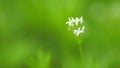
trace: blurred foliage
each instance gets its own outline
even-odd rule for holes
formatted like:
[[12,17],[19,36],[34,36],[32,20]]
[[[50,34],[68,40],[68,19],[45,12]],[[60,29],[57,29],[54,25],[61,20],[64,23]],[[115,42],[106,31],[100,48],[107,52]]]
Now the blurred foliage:
[[67,27],[65,23],[68,19],[68,17],[76,17],[83,16],[84,18],[85,23],[86,27],[85,34],[82,34],[81,37],[82,44],[85,60],[85,68],[120,68],[120,36],[120,1],[118,0],[0,0],[0,68],[80,68],[80,63],[81,59],[80,58],[78,45],[76,41],[75,40],[74,36],[71,32],[67,31]]

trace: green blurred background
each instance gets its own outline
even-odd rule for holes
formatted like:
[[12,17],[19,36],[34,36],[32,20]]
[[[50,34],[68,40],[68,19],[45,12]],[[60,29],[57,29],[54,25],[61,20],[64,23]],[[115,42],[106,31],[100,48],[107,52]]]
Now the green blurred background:
[[68,17],[78,17],[83,16],[84,18],[84,23],[86,27],[85,32],[85,33],[81,35],[81,39],[82,43],[81,43],[85,60],[85,64],[84,68],[120,68],[120,1],[118,0],[0,0],[0,68],[80,68],[80,58],[79,47],[75,40],[75,39],[72,33],[68,31],[65,22],[68,21]]

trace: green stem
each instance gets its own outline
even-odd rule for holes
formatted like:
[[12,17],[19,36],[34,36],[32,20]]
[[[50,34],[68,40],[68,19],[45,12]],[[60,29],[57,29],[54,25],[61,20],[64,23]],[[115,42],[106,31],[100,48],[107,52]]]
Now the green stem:
[[78,42],[79,46],[80,53],[81,63],[81,68],[84,68],[84,57],[82,48],[80,39]]

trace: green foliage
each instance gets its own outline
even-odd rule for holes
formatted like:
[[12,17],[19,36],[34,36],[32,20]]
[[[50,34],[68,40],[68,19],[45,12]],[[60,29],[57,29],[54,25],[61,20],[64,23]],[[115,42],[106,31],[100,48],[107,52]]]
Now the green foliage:
[[80,58],[80,53],[78,44],[72,33],[67,30],[67,27],[65,23],[68,19],[68,17],[74,17],[83,16],[85,20],[85,23],[84,21],[86,27],[85,32],[81,37],[80,42],[81,40],[81,45],[83,49],[84,59],[85,59],[84,66],[86,68],[120,68],[120,53],[119,55],[120,49],[120,26],[120,18],[120,8],[120,4],[119,0],[67,0],[0,0],[0,68],[79,68],[81,67]]

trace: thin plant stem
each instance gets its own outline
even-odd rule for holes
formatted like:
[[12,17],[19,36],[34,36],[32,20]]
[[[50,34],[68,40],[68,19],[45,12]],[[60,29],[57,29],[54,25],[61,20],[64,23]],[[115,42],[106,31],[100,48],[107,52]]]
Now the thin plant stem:
[[81,68],[84,68],[84,57],[83,50],[80,39],[78,39],[79,50],[80,52],[79,51],[80,55],[81,63]]

